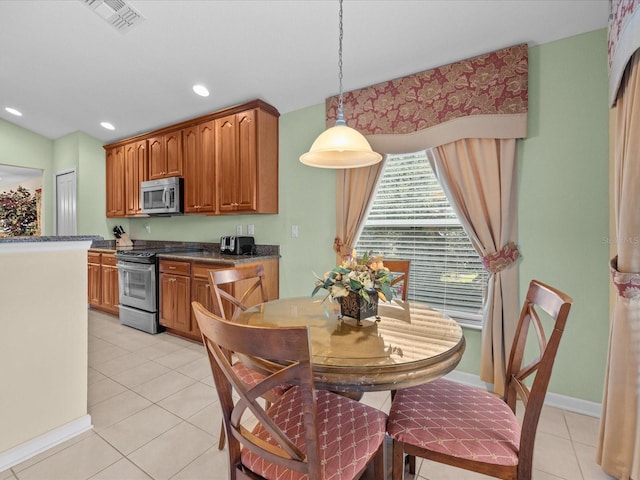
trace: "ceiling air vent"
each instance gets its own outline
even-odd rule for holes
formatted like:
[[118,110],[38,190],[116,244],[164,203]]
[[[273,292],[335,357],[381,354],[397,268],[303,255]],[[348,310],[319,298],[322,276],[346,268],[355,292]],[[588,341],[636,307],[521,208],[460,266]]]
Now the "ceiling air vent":
[[136,10],[126,2],[122,0],[80,0],[88,7],[120,33],[126,33],[146,19]]

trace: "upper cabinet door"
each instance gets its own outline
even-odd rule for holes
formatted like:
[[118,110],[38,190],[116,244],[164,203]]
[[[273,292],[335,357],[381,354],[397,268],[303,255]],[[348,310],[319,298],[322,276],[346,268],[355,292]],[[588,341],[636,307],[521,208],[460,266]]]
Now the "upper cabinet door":
[[213,213],[216,209],[216,190],[215,167],[215,128],[214,121],[211,121],[198,125],[199,143],[199,188],[199,196],[200,212]]
[[215,213],[215,187],[214,122],[210,121],[183,130],[183,147],[185,213]]
[[257,184],[256,180],[257,160],[258,162],[256,139],[256,125],[255,110],[251,110],[240,114],[236,115],[237,126],[238,148],[237,162],[238,168],[241,173],[238,180],[236,194],[236,200],[239,210],[256,211],[256,194]]
[[256,211],[256,164],[257,160],[255,110],[250,110],[241,113],[221,118],[216,120],[216,156],[218,167],[219,212]]
[[217,184],[219,200],[219,208],[220,212],[227,212],[236,210],[236,189],[239,181],[238,179],[242,173],[239,171],[237,159],[236,122],[236,115],[232,115],[215,120],[215,154],[217,166]]
[[199,170],[198,147],[198,126],[185,128],[182,133],[183,139],[183,151],[184,181],[184,209],[185,213],[198,213],[199,209],[199,183],[198,174]]
[[106,217],[120,217],[125,215],[125,174],[124,151],[124,147],[116,147],[106,151],[105,163],[106,165]]
[[182,130],[170,133],[164,135],[164,140],[166,156],[166,160],[165,177],[182,176],[183,172],[182,145]]
[[149,169],[149,179],[157,179],[176,176],[182,176],[182,130],[161,135],[149,138],[148,143]]
[[141,213],[140,190],[140,182],[147,180],[147,144],[146,139],[128,144],[124,146],[125,176],[125,187],[126,215],[137,215]]
[[149,173],[149,179],[155,179],[164,178],[164,173],[166,169],[166,160],[164,142],[162,135],[157,137],[148,138],[148,151]]

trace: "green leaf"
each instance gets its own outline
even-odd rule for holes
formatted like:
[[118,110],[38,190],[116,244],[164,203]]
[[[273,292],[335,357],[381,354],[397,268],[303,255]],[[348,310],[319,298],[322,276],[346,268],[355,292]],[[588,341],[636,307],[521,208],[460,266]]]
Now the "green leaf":
[[362,290],[361,289],[360,294],[364,300],[368,303],[370,303],[371,302],[370,297],[367,291],[366,290]]
[[380,289],[388,301],[392,300],[393,296],[393,292],[391,288],[388,285],[384,284],[382,284]]

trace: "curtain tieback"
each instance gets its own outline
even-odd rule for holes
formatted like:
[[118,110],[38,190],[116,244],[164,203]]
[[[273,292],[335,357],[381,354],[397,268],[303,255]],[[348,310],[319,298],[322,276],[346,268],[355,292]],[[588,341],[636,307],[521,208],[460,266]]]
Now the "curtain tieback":
[[343,258],[348,255],[351,255],[352,249],[346,246],[345,246],[340,237],[335,237],[334,242],[334,251],[342,258]]
[[514,242],[510,242],[495,253],[491,253],[481,258],[482,264],[487,271],[493,274],[497,273],[511,266],[520,256],[520,252]]
[[618,291],[619,296],[629,300],[640,300],[640,273],[626,273],[618,271],[617,267],[618,257],[616,256],[611,260],[610,265],[611,273],[613,282]]

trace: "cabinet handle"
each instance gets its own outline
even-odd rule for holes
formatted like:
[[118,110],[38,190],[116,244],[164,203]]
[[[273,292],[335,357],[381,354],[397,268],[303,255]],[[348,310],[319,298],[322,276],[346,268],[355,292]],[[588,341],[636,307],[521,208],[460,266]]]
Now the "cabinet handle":
[[177,268],[174,266],[170,266],[169,268],[170,270],[174,270]]

